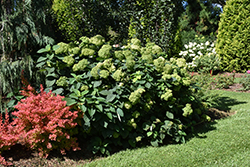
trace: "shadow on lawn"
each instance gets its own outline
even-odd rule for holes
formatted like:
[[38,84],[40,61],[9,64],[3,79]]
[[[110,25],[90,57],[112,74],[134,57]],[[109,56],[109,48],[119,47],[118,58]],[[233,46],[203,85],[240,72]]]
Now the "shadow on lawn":
[[197,125],[193,128],[193,132],[189,133],[189,134],[186,139],[188,141],[193,138],[195,137],[200,138],[207,138],[206,133],[213,130],[216,130],[216,126],[217,122],[216,120],[225,118],[235,114],[236,112],[231,110],[231,107],[236,105],[248,103],[245,101],[239,101],[230,97],[222,96],[221,96],[217,99],[216,104],[214,104],[209,110],[207,113],[211,118],[212,121],[208,123],[201,123]]
[[239,101],[236,99],[230,98],[232,97],[221,96],[220,98],[219,96],[216,102],[217,103],[212,106],[212,107],[225,112],[232,112],[230,111],[232,106],[242,104],[248,103],[245,101]]

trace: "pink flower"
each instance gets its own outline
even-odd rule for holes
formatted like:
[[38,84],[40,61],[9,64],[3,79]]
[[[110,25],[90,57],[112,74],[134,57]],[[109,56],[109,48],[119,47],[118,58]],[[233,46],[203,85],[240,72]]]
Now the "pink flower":
[[250,74],[250,70],[248,70],[247,73]]

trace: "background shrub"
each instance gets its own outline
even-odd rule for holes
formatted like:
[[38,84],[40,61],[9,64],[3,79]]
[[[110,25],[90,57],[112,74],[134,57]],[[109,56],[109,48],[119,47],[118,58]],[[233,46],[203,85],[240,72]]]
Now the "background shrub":
[[250,37],[249,32],[249,22],[250,22],[249,18],[250,14],[249,11],[250,5],[247,0],[229,0],[231,1],[226,1],[226,5],[224,7],[223,12],[221,15],[221,19],[219,24],[217,44],[216,45],[216,51],[222,59],[221,64],[222,70],[230,72],[236,69],[236,72],[243,72],[247,71],[250,67],[250,62],[249,55],[250,51],[249,46],[250,40],[249,42]]
[[121,47],[113,47],[106,43],[103,37],[99,35],[91,38],[83,37],[77,42],[67,44],[61,43],[52,47],[48,46],[37,51],[42,54],[38,61],[37,67],[46,71],[46,90],[51,89],[55,92],[65,96],[68,106],[74,106],[75,110],[81,110],[85,113],[82,122],[82,138],[91,141],[91,148],[94,153],[100,152],[104,154],[108,154],[110,149],[114,146],[118,149],[139,146],[151,143],[155,146],[170,142],[184,142],[186,133],[192,127],[197,123],[206,120],[205,109],[200,101],[192,95],[193,89],[190,84],[190,76],[185,69],[186,63],[183,58],[166,60],[166,55],[162,53],[162,49],[153,43],[147,43],[145,48],[141,46],[141,42],[137,39],[132,39],[128,45]]
[[188,42],[190,43],[184,45],[185,49],[178,54],[185,59],[187,63],[188,70],[194,72],[209,73],[209,71],[212,75],[212,71],[219,70],[220,64],[220,57],[216,54],[215,50],[215,46],[214,42],[211,42],[208,41],[204,42]]

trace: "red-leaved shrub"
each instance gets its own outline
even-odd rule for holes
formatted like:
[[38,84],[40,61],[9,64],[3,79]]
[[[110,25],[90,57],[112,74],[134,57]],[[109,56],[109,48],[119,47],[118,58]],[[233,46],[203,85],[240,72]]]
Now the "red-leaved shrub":
[[[6,111],[4,123],[3,120],[2,114],[0,114],[0,133],[1,131],[0,140],[0,154],[4,151],[10,149],[10,147],[16,144],[18,140],[18,135],[16,134],[15,127],[13,127],[9,121],[9,116],[7,112]],[[0,164],[8,166],[13,164],[9,162],[8,162],[0,155]]]
[[28,97],[26,99],[22,99],[15,107],[18,111],[13,112],[12,114],[17,117],[12,123],[18,131],[19,139],[19,143],[27,146],[32,149],[39,151],[39,156],[47,157],[50,151],[54,149],[59,149],[63,155],[65,153],[65,149],[69,151],[71,147],[74,150],[79,150],[78,143],[76,142],[76,138],[71,136],[77,133],[76,127],[77,123],[75,121],[78,117],[78,111],[71,112],[69,107],[66,106],[66,101],[63,101],[63,96],[53,94],[51,91],[47,93],[44,90],[42,84],[41,86],[40,93],[34,93],[33,88],[29,85],[26,90],[21,91],[21,94]]

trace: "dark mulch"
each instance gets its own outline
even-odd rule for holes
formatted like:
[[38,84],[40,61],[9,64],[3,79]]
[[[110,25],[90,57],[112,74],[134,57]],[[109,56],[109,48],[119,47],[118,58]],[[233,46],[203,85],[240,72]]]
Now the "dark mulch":
[[[33,152],[24,147],[20,145],[14,145],[10,150],[6,151],[2,154],[6,159],[7,160],[13,163],[13,166],[18,167],[66,167],[70,166],[72,167],[84,164],[89,162],[93,160],[94,159],[98,158],[100,159],[102,157],[96,157],[91,154],[85,150],[83,150],[75,152],[68,152],[66,156],[62,156],[57,152],[52,152],[50,156],[46,159],[42,158],[40,158],[36,152]],[[224,118],[232,115],[236,113],[234,112],[221,111],[215,108],[210,108],[207,114],[212,118],[210,119],[214,120]],[[240,92],[241,85],[236,83],[236,84],[229,86],[229,88],[223,90],[229,91]],[[235,76],[237,78],[243,77],[245,75],[240,73],[236,73]],[[224,73],[223,75],[228,75],[228,73]],[[244,91],[249,93],[250,93],[250,91]]]

